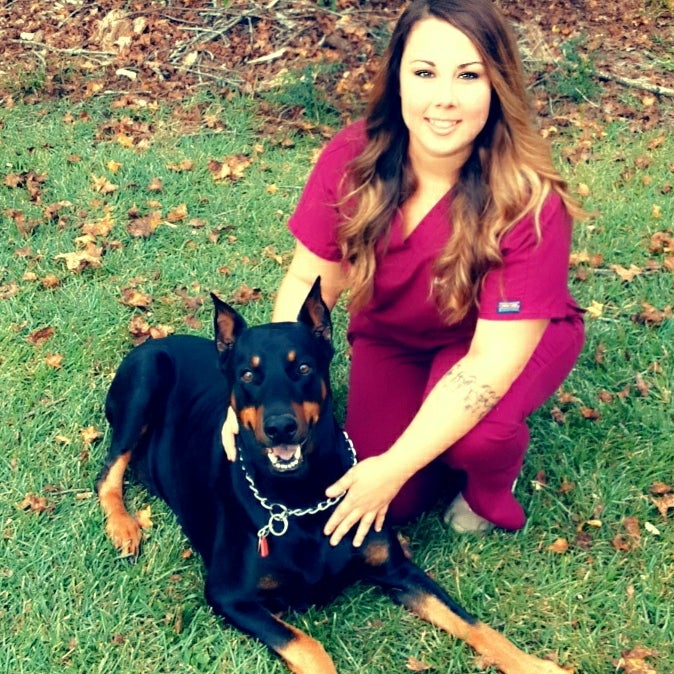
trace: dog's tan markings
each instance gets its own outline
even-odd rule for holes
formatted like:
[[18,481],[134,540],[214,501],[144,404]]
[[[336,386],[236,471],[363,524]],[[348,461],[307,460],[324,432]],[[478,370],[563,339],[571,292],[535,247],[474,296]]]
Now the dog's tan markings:
[[320,415],[320,407],[319,403],[308,401],[306,401],[299,404],[293,404],[293,408],[295,409],[296,417],[302,419],[307,425],[311,424],[315,424],[318,422]]
[[250,430],[255,431],[257,425],[259,410],[254,407],[246,407],[241,409],[238,415],[239,417],[239,422],[250,429]]
[[292,351],[288,352],[287,357],[288,362],[292,363],[296,360],[297,356],[296,351],[294,350],[290,350]]
[[268,574],[261,577],[258,581],[257,585],[258,589],[265,590],[272,590],[277,589],[280,585],[279,580],[270,574]]
[[261,357],[258,355],[252,355],[250,359],[250,363],[251,367],[256,368],[260,366],[261,361]]
[[481,622],[470,624],[451,611],[445,604],[435,597],[421,593],[417,596],[404,598],[405,605],[420,617],[455,637],[464,641],[474,648],[481,657],[483,666],[494,666],[505,674],[569,674],[569,670],[564,669],[550,661],[540,659],[525,653],[518,648],[502,634]]
[[131,452],[129,451],[115,459],[97,486],[100,504],[106,518],[106,532],[114,546],[124,556],[136,556],[139,551],[141,539],[141,528],[137,520],[132,517],[125,507],[123,500],[123,478],[131,458]]
[[389,560],[390,552],[389,545],[384,542],[373,542],[368,544],[364,551],[365,562],[370,566],[380,566],[384,564]]
[[286,626],[293,634],[293,638],[285,645],[274,650],[284,659],[290,671],[296,674],[338,674],[334,664],[322,645],[317,641],[302,632],[293,626],[277,618],[276,619]]
[[325,380],[321,380],[321,399],[325,401],[328,396],[328,389]]

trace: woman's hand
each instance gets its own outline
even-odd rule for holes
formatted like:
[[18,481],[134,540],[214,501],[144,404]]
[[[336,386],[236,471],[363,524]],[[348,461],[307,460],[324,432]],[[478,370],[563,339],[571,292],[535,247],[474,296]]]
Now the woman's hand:
[[236,461],[237,456],[236,443],[236,436],[239,431],[239,427],[235,412],[232,407],[229,407],[225,421],[221,430],[221,437],[223,446],[228,460],[233,462]]
[[352,543],[356,547],[361,545],[373,524],[375,531],[381,531],[389,505],[404,483],[404,479],[394,470],[385,454],[365,459],[357,464],[326,490],[326,496],[331,499],[347,491],[344,498],[332,514],[324,528],[324,534],[330,536],[330,545],[337,545],[353,526],[358,522],[358,527]]

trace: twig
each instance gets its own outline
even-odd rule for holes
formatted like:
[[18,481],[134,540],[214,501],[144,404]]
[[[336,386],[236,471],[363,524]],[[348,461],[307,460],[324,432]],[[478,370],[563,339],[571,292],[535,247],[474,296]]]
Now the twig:
[[655,84],[642,79],[633,79],[611,74],[604,71],[596,71],[596,74],[599,79],[603,81],[614,81],[624,86],[641,89],[642,90],[659,95],[674,97],[674,89]]

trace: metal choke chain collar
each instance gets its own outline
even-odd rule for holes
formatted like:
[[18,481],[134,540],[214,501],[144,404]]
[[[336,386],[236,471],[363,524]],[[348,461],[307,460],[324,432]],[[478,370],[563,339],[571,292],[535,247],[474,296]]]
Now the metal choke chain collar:
[[[242,452],[238,452],[240,466],[249,485],[251,492],[263,508],[269,512],[269,521],[257,532],[258,542],[258,549],[260,556],[264,557],[268,556],[268,546],[267,539],[268,535],[282,536],[287,532],[289,524],[289,518],[315,514],[324,511],[338,503],[344,496],[346,492],[318,503],[313,507],[301,509],[290,509],[280,503],[269,502],[266,498],[261,495],[250,475],[246,470],[242,457]],[[352,459],[351,468],[357,463],[356,453],[352,442],[347,433],[342,431]]]

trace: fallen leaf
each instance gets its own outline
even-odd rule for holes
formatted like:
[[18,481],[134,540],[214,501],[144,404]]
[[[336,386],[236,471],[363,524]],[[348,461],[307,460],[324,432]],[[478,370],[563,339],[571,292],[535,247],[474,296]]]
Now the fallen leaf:
[[600,303],[593,300],[586,308],[587,315],[593,318],[598,318],[602,316],[603,312],[604,305]]
[[47,326],[42,328],[41,328],[34,331],[27,337],[27,341],[33,345],[38,346],[43,344],[53,337],[55,332],[51,326]]
[[641,397],[648,397],[650,388],[650,386],[644,379],[641,373],[637,373],[635,377],[635,385]]
[[163,188],[163,184],[160,178],[154,177],[150,182],[147,188],[148,192],[162,192]]
[[121,294],[122,296],[120,302],[126,306],[146,309],[152,304],[152,297],[133,288],[128,287],[121,289]]
[[590,420],[599,420],[601,417],[601,413],[597,409],[584,406],[581,406],[580,409],[581,416],[585,419]]
[[147,529],[151,528],[153,524],[151,518],[151,506],[148,506],[140,510],[135,513],[134,518],[138,523],[141,529]]
[[161,213],[157,211],[152,211],[148,216],[142,217],[132,218],[127,227],[127,231],[132,237],[139,238],[148,238],[153,234],[161,222]]
[[261,289],[257,288],[252,288],[245,284],[243,284],[233,293],[231,302],[235,304],[247,304],[253,301],[261,300],[262,296]]
[[558,493],[562,494],[566,494],[572,492],[575,488],[575,483],[569,481],[565,478],[563,478],[562,482],[559,488]]
[[627,517],[623,520],[623,524],[629,536],[636,541],[640,540],[641,535],[640,528],[640,523],[637,517],[630,516],[632,517]]
[[92,444],[103,436],[103,433],[96,429],[94,426],[91,425],[87,427],[80,430],[80,436],[85,446],[88,446]]
[[167,214],[167,220],[173,223],[178,222],[186,218],[188,214],[187,210],[187,206],[184,202],[172,210]]
[[11,281],[11,283],[0,286],[0,299],[8,299],[17,295],[19,291],[19,287],[17,283]]
[[48,366],[57,369],[62,369],[63,357],[61,354],[49,354],[45,357],[45,361]]
[[105,195],[113,193],[119,189],[119,186],[112,183],[105,177],[98,177],[92,175],[92,183],[94,191],[101,194]]
[[615,272],[619,276],[621,280],[628,283],[632,281],[636,277],[643,273],[643,269],[640,268],[633,264],[630,265],[629,269],[626,269],[620,265],[615,264],[608,267]]
[[563,538],[558,538],[555,542],[548,546],[547,551],[552,552],[558,554],[563,554],[568,551],[569,545],[567,539]]
[[653,649],[649,649],[641,647],[636,647],[628,651],[624,651],[621,655],[622,657],[615,663],[617,670],[621,670],[628,674],[658,674],[656,669],[647,662],[646,659],[653,659],[658,657],[658,652]]
[[53,274],[48,274],[40,280],[44,288],[49,289],[53,289],[59,286],[61,282],[59,278]]
[[177,164],[171,163],[167,165],[167,169],[177,172],[190,171],[194,168],[194,162],[190,160],[184,160]]
[[661,495],[670,493],[674,491],[674,489],[669,485],[665,483],[656,481],[652,483],[649,490],[651,494],[656,495]]
[[659,529],[654,525],[650,522],[646,521],[648,522],[645,522],[644,527],[649,534],[657,536],[661,535],[661,533]]
[[53,259],[57,260],[61,259],[65,261],[67,270],[74,272],[80,272],[88,268],[100,268],[102,264],[102,249],[92,246],[84,250],[56,255]]
[[94,237],[107,237],[113,228],[115,223],[110,212],[109,212],[96,222],[90,223],[86,223],[82,225],[81,229],[84,234]]
[[433,668],[431,666],[423,662],[412,656],[407,659],[406,669],[413,672],[418,672],[427,671]]
[[243,177],[246,169],[252,164],[252,160],[241,154],[230,156],[224,159],[224,161],[212,160],[208,162],[208,169],[216,182],[220,182],[226,180],[237,181]]
[[651,326],[659,326],[666,320],[671,319],[673,315],[671,306],[666,306],[662,311],[647,302],[642,302],[643,310],[641,314],[638,314],[632,317],[633,321]]
[[50,512],[54,510],[54,505],[52,504],[45,498],[29,492],[24,498],[23,501],[17,504],[17,508],[21,510],[29,510],[36,513]]
[[566,421],[566,416],[561,410],[561,409],[556,406],[552,408],[550,413],[553,420],[556,424],[563,425]]
[[670,508],[674,508],[674,493],[666,494],[658,498],[654,498],[653,501],[656,507],[664,519],[667,519],[668,515],[668,511]]
[[627,552],[631,551],[633,547],[630,542],[625,539],[623,535],[619,534],[612,539],[612,544],[615,550],[619,552]]

